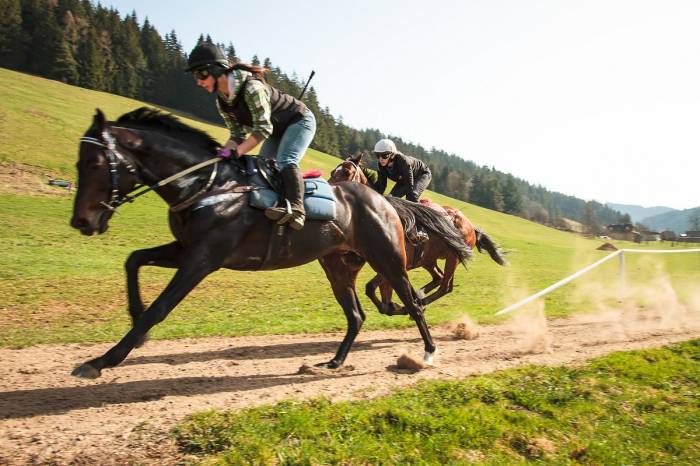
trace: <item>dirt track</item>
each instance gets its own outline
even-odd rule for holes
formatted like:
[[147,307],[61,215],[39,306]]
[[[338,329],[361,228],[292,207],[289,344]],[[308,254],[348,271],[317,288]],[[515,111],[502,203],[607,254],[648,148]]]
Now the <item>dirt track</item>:
[[323,395],[335,400],[372,397],[426,378],[457,378],[527,364],[570,364],[615,351],[659,346],[669,343],[700,337],[700,320],[694,312],[673,320],[655,317],[631,321],[620,314],[595,315],[547,322],[539,315],[525,316],[506,325],[482,327],[478,338],[473,340],[456,339],[448,328],[435,328],[433,332],[440,351],[436,366],[413,374],[400,371],[393,365],[403,352],[420,356],[422,348],[416,329],[361,333],[343,371],[317,374],[298,374],[301,364],[324,361],[332,356],[341,337],[337,334],[200,339],[196,340],[154,341],[137,350],[118,368],[104,371],[102,378],[93,381],[79,380],[68,375],[75,364],[102,353],[109,345],[42,346],[18,350],[0,349],[0,463],[19,464],[53,462],[60,464],[123,464],[129,460],[140,463],[170,463],[177,459],[177,451],[166,436],[167,429],[189,413],[199,410],[241,408],[288,398],[302,398]]

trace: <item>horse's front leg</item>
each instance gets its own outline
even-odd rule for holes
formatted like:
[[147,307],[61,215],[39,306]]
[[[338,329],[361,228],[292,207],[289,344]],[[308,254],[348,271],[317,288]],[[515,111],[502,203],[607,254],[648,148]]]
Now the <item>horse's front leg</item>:
[[[182,245],[178,242],[173,242],[168,244],[152,248],[133,251],[129,256],[125,263],[126,278],[128,302],[128,311],[132,320],[132,327],[143,313],[145,309],[140,293],[139,276],[139,271],[142,266],[153,266],[171,268],[179,268],[181,257],[183,250]],[[137,347],[142,345],[147,337],[147,334],[142,341],[137,343]]]
[[318,259],[329,281],[336,299],[343,309],[347,322],[347,332],[337,351],[335,357],[327,362],[316,364],[317,367],[335,369],[342,365],[365,319],[365,315],[355,289],[355,282],[361,266],[344,263],[341,255],[333,254]]
[[166,318],[169,314],[182,299],[209,274],[218,268],[210,258],[212,254],[208,251],[199,249],[195,251],[189,251],[187,255],[183,255],[180,267],[175,274],[165,289],[151,305],[135,322],[131,330],[123,337],[121,341],[100,357],[90,360],[73,370],[72,375],[85,378],[96,378],[100,376],[102,369],[116,366],[123,361],[130,352],[145,336],[152,327]]

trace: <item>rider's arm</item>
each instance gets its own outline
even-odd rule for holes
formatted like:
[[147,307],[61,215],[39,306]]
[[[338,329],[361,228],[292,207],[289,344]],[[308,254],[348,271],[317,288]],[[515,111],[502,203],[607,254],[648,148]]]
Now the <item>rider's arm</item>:
[[380,194],[384,194],[387,184],[387,175],[386,170],[382,170],[381,167],[378,171],[378,180],[376,184],[375,190]]
[[266,86],[261,81],[248,81],[245,87],[244,94],[244,100],[251,113],[252,127],[250,134],[238,147],[237,151],[239,156],[247,153],[270,136],[273,131],[273,126],[271,120],[271,112],[270,97]]
[[407,158],[401,154],[397,154],[395,158],[395,162],[397,163],[398,167],[403,179],[402,184],[406,185],[409,189],[413,189],[414,185],[414,180],[412,167],[408,162]]
[[[225,112],[219,110],[226,124],[230,131],[230,139],[225,143],[224,148],[236,150],[237,157],[247,153],[270,136],[272,134],[273,128],[271,121],[271,111],[269,95],[265,86],[260,81],[249,81],[245,87],[243,98],[251,113],[252,127],[248,133],[238,122]],[[219,106],[218,99],[217,106]]]

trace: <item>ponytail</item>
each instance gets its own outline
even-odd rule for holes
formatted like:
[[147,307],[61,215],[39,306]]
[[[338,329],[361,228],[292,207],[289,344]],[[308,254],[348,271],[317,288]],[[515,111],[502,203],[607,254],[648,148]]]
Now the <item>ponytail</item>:
[[254,65],[247,64],[238,62],[229,68],[232,70],[241,69],[249,72],[264,82],[266,81],[264,76],[267,70],[266,68]]

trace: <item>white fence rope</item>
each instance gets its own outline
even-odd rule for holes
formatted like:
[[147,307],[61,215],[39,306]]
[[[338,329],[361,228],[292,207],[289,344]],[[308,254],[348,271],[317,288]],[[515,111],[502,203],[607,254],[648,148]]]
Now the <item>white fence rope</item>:
[[614,252],[592,264],[565,278],[542,290],[497,312],[495,315],[503,315],[513,311],[563,286],[613,258],[619,255],[620,261],[620,284],[624,289],[624,253],[654,253],[658,254],[667,253],[700,253],[700,249],[665,250],[621,249]]

